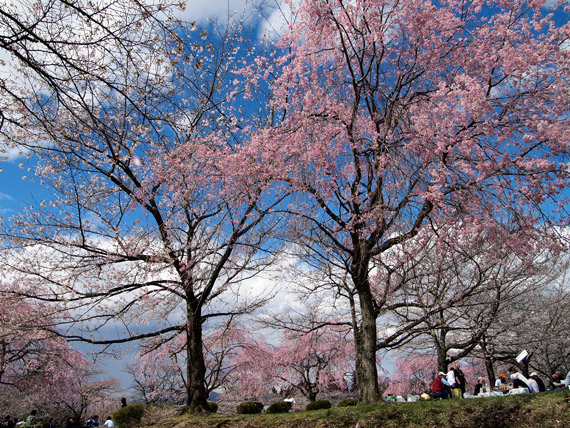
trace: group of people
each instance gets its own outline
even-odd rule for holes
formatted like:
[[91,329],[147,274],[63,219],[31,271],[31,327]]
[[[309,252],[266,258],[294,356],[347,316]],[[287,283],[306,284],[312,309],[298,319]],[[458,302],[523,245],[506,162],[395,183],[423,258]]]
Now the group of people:
[[16,417],[12,418],[10,415],[6,415],[4,420],[0,424],[0,428],[13,428],[25,426],[42,426],[42,428],[54,428],[53,418],[46,422],[42,422],[37,420],[37,410],[32,410],[25,420],[20,420]]
[[[87,427],[99,427],[100,425],[99,417],[100,416],[96,415],[87,420],[84,426]],[[103,425],[108,428],[113,428],[114,424],[111,416],[108,416],[107,419]]]
[[462,397],[465,393],[466,383],[465,376],[460,367],[460,363],[456,363],[454,367],[450,368],[447,373],[440,371],[433,381],[431,394],[432,398],[447,398],[453,395],[457,397]]
[[[474,390],[474,396],[478,396],[482,393],[496,391],[506,393],[513,389],[520,388],[525,388],[531,393],[552,390],[565,389],[570,387],[570,370],[564,380],[562,375],[558,372],[552,373],[547,387],[536,371],[532,372],[528,378],[512,366],[509,370],[509,378],[503,373],[501,373],[495,383],[494,387],[490,388],[483,377],[479,377]],[[439,372],[435,378],[432,385],[431,397],[444,399],[453,396],[461,399],[465,394],[466,389],[465,377],[458,362],[447,373],[443,372]]]
[[569,371],[565,380],[562,379],[562,375],[558,372],[553,372],[550,377],[548,385],[546,385],[539,376],[537,372],[532,372],[528,378],[518,371],[513,367],[509,368],[510,377],[510,383],[508,383],[505,374],[500,374],[496,382],[496,389],[500,391],[508,391],[510,385],[514,388],[527,388],[530,393],[543,392],[549,390],[555,390],[566,389],[570,381],[570,371]]
[[[96,427],[100,427],[101,423],[98,415],[94,415],[86,420],[85,424],[81,424],[78,418],[71,418],[67,423],[66,428],[77,428]],[[102,424],[107,428],[114,428],[114,424],[111,416],[108,416],[106,421]]]
[[[49,419],[49,421],[41,423],[37,418],[37,411],[33,409],[25,420],[18,420],[18,418],[13,418],[9,415],[6,416],[4,420],[0,422],[0,428],[14,428],[30,426],[40,426],[43,428],[55,428],[53,419]],[[97,427],[101,426],[98,415],[94,415],[88,419],[83,425],[78,417],[70,418],[66,423],[66,428],[74,428]],[[107,428],[114,428],[114,424],[111,416],[108,416],[106,420],[102,425]],[[121,407],[126,407],[127,405],[126,398],[121,398]]]

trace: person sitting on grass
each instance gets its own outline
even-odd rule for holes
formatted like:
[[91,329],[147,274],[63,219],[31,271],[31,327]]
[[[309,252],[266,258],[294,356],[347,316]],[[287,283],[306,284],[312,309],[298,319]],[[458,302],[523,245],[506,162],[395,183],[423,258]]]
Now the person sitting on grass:
[[508,390],[508,385],[506,376],[504,373],[500,373],[499,377],[500,378],[496,379],[495,386],[495,390],[499,391],[503,391],[503,392]]
[[529,382],[531,378],[532,379],[537,383],[539,390],[539,392],[544,392],[546,389],[545,385],[541,378],[539,377],[537,372],[532,372],[529,378]]
[[531,393],[531,388],[530,388],[528,379],[514,367],[510,367],[509,370],[511,381],[512,379],[513,388],[527,388]]
[[25,424],[28,425],[34,425],[36,422],[36,415],[37,413],[35,409],[33,410],[32,410],[30,414],[26,419]]
[[444,399],[448,398],[450,385],[446,379],[446,373],[440,371],[435,378],[432,385],[432,390],[431,394],[432,398],[439,398]]
[[553,372],[550,378],[549,383],[547,390],[551,391],[552,390],[556,390],[565,389],[566,385],[562,382],[560,373],[556,372]]
[[475,386],[474,393],[475,396],[477,396],[482,392],[487,392],[489,391],[485,391],[485,385],[483,376],[478,378],[478,382]]

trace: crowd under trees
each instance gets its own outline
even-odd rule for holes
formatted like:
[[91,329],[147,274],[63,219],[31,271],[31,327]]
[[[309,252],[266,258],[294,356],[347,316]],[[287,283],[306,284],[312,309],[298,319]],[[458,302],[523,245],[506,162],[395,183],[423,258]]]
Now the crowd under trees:
[[[407,360],[435,356],[433,372],[467,357],[478,357],[492,380],[498,364],[512,362],[522,347],[530,352],[525,366],[544,373],[569,369],[566,309],[568,305],[567,260],[570,55],[570,23],[558,24],[543,1],[315,0],[247,3],[242,10],[205,23],[181,18],[177,2],[50,0],[26,0],[0,5],[0,50],[9,60],[0,81],[0,134],[4,153],[19,153],[24,166],[46,190],[46,198],[29,200],[27,209],[1,220],[1,299],[7,299],[0,326],[0,383],[22,393],[29,375],[50,372],[56,377],[63,364],[47,361],[52,357],[82,367],[68,342],[85,342],[103,347],[137,342],[142,352],[130,371],[144,400],[183,399],[194,412],[206,411],[210,391],[237,388],[255,397],[264,385],[285,385],[313,401],[322,390],[352,388],[363,402],[377,401],[381,395],[380,356],[393,351]],[[277,292],[274,283],[282,283],[303,302],[294,313],[262,312]],[[25,362],[31,354],[48,359],[40,369]],[[254,316],[263,332],[274,331],[269,341],[250,327]],[[251,281],[266,281],[262,291],[251,292]]]

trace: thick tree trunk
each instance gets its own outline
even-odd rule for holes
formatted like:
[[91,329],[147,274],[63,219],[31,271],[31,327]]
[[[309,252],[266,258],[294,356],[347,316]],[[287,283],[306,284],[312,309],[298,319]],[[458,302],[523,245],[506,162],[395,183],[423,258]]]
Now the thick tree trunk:
[[485,365],[489,382],[489,384],[494,386],[496,381],[496,377],[495,372],[492,361],[489,359],[485,359]]
[[438,371],[447,373],[448,369],[448,363],[446,350],[440,347],[437,347],[437,361]]
[[207,403],[208,395],[205,385],[206,370],[203,353],[202,342],[202,335],[201,312],[199,309],[192,310],[189,302],[188,307],[188,321],[186,333],[187,335],[187,383],[186,383],[188,407],[195,413],[200,413],[210,411]]
[[376,314],[374,310],[373,298],[370,292],[362,292],[358,293],[360,298],[361,324],[355,335],[356,365],[356,375],[360,401],[365,402],[374,402],[380,400],[380,395],[378,381],[376,354],[377,339]]

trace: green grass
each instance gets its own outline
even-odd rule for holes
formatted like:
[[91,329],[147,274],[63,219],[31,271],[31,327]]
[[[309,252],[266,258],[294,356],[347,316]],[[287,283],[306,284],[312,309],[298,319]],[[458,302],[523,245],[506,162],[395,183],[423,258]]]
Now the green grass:
[[376,403],[314,411],[283,414],[237,415],[214,414],[206,416],[184,415],[179,417],[159,419],[145,418],[144,427],[166,428],[355,428],[358,423],[359,428],[503,428],[570,427],[570,390],[535,394],[474,399],[422,401],[415,403]]

